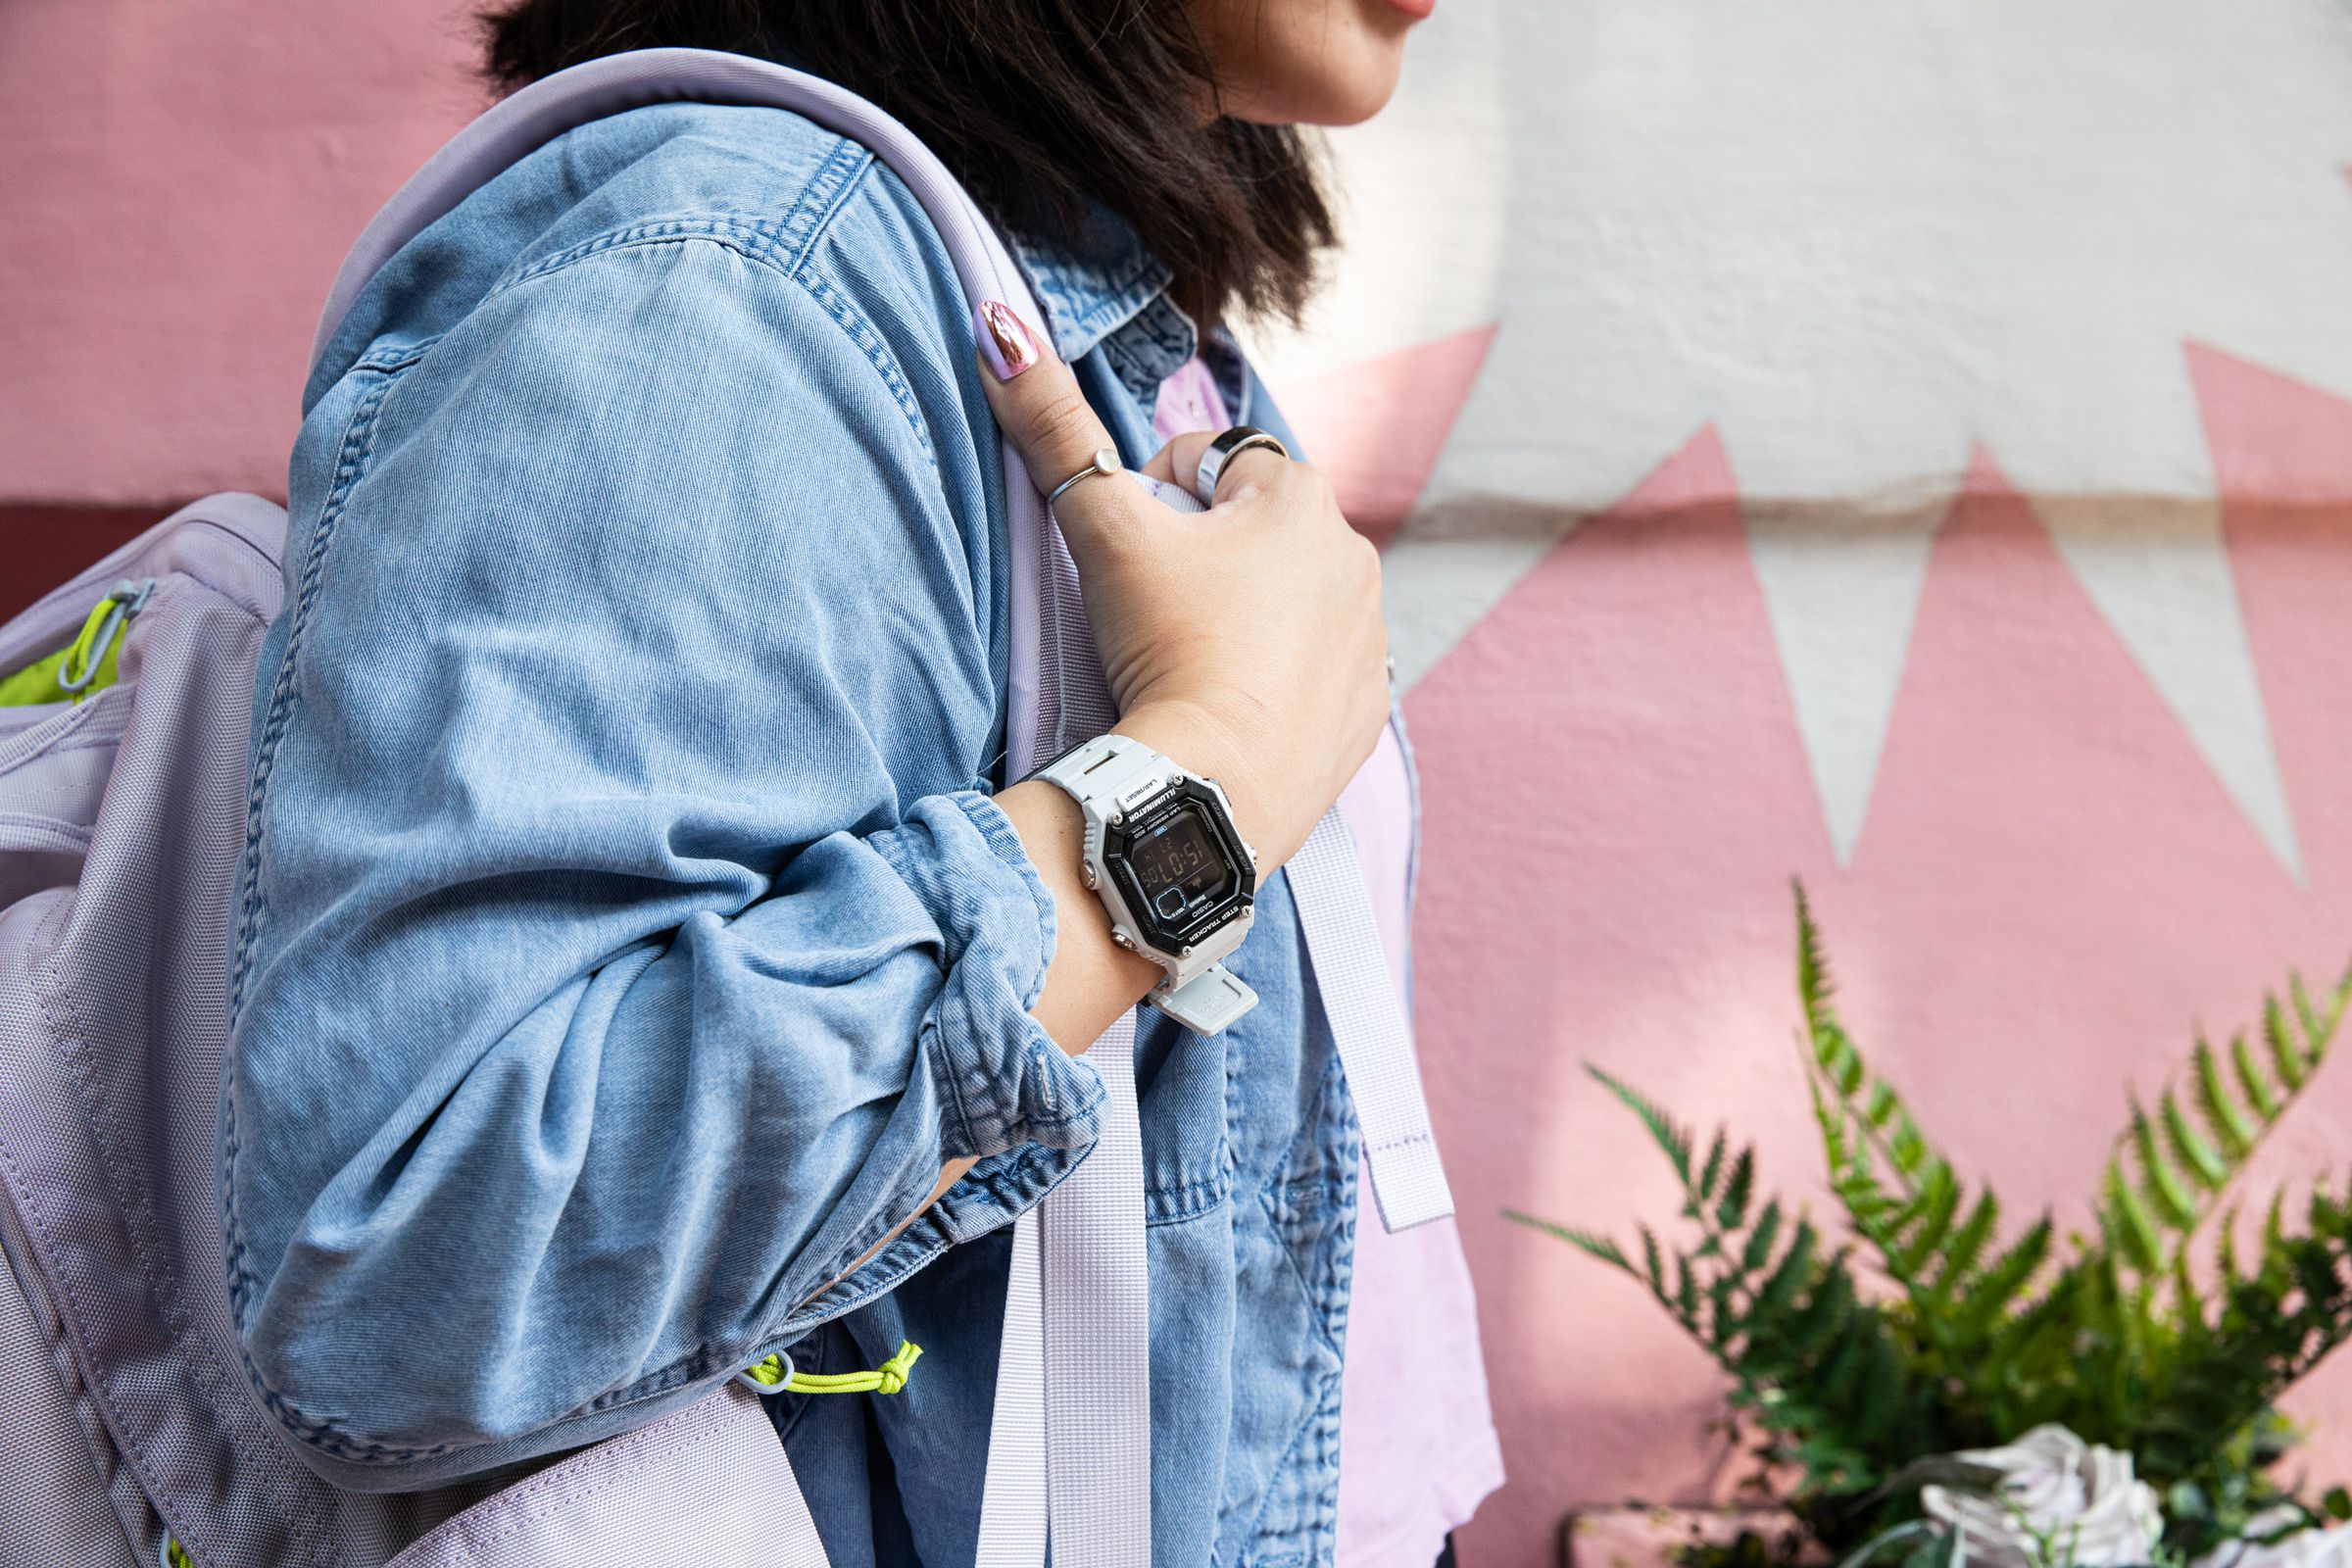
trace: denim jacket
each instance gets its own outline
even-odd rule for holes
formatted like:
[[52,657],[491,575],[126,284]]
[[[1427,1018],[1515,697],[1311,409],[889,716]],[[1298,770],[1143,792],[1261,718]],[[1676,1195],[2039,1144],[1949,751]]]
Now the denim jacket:
[[[367,289],[311,377],[291,471],[286,603],[258,670],[247,855],[233,942],[222,1175],[234,1317],[253,1378],[306,1460],[347,1486],[405,1491],[491,1473],[650,1419],[779,1348],[818,1373],[877,1364],[907,1337],[927,1350],[903,1394],[770,1401],[835,1564],[964,1564],[973,1556],[1011,1219],[1063,1177],[1096,1139],[1100,1085],[1029,1017],[1054,943],[1054,906],[1000,809],[1007,654],[1005,530],[997,449],[956,279],[918,204],[865,150],[781,111],[671,104],[575,129],[514,166],[409,245]],[[1150,1233],[1155,1562],[1271,1566],[1330,1560],[1358,1137],[1284,878],[1271,877],[1235,967],[1262,1000],[1236,1027],[1205,1043],[1147,1010],[1138,1049]],[[1132,464],[1150,455],[1155,388],[1197,346],[1160,265],[1106,217],[1023,255],[1056,339]],[[1221,336],[1206,351],[1239,418],[1281,428],[1252,375]],[[860,1264],[960,1156],[980,1163],[911,1227]]]

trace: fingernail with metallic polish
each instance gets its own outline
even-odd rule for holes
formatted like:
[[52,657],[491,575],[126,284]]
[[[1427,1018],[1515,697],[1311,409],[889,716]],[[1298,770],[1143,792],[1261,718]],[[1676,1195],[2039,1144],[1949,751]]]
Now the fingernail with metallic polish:
[[975,336],[988,365],[1001,381],[1009,380],[1037,364],[1040,356],[1036,341],[1020,318],[1004,304],[992,300],[984,302],[974,313]]

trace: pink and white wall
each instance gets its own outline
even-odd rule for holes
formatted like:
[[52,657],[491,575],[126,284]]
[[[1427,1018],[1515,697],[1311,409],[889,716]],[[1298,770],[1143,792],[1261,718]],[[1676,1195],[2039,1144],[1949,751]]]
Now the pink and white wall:
[[[1966,1169],[2077,1223],[2132,1089],[2158,1084],[2197,1027],[2236,1030],[2289,966],[2331,978],[2352,956],[2352,16],[2343,0],[1922,0],[1900,7],[1850,0],[1443,0],[1391,114],[1337,138],[1351,247],[1311,328],[1258,344],[1276,388],[1389,557],[1390,613],[1427,789],[1419,1004],[1424,1055],[1477,1275],[1511,1480],[1464,1538],[1479,1568],[1549,1562],[1556,1521],[1575,1503],[1704,1497],[1717,1486],[1716,1380],[1631,1288],[1497,1214],[1510,1205],[1609,1228],[1672,1212],[1658,1162],[1579,1067],[1605,1064],[1690,1117],[1752,1131],[1776,1186],[1826,1207],[1794,1049],[1788,879],[1800,876],[1820,906],[1857,1032]],[[378,200],[480,102],[450,0],[5,0],[0,9],[0,499],[12,601],[166,503],[220,486],[279,491],[306,342],[334,262]],[[2276,1179],[2343,1167],[2352,1073],[2336,1066],[2267,1161]],[[2320,1427],[2314,1475],[2352,1480],[2352,1365],[2329,1365],[2297,1397]]]

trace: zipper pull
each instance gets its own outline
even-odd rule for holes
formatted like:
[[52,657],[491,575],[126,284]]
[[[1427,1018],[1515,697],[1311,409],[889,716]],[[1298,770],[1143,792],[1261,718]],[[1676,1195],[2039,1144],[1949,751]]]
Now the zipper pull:
[[119,581],[93,608],[57,669],[59,690],[77,701],[92,683],[126,622],[142,609],[156,586],[152,579]]

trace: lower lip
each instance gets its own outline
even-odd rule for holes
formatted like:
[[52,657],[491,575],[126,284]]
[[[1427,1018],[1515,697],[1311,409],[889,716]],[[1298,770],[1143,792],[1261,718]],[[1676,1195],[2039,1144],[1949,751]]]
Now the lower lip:
[[1438,0],[1388,0],[1396,10],[1416,21],[1426,20],[1433,14]]

